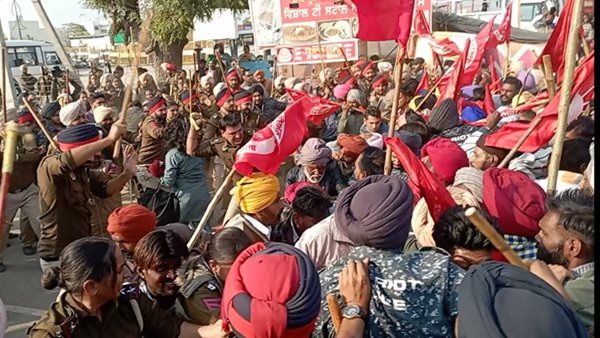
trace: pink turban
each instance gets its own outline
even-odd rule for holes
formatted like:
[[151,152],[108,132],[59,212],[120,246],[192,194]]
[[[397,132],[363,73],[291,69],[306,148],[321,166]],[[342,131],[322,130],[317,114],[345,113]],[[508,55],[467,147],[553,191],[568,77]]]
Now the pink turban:
[[339,100],[345,100],[348,93],[352,88],[348,85],[346,84],[342,84],[336,86],[333,91],[334,93],[334,97],[338,99]]

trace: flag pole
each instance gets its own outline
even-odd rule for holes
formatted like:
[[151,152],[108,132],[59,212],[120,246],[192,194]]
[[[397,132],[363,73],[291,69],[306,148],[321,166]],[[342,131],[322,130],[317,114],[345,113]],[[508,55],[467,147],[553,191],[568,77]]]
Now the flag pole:
[[[416,112],[419,110],[424,103],[435,91],[441,82],[442,78],[441,76],[436,83],[428,90],[428,92],[416,108],[415,107]],[[443,73],[442,76],[444,75]]]
[[470,207],[465,211],[465,215],[481,233],[487,237],[497,250],[503,254],[510,264],[526,269],[527,269],[527,265],[506,242],[487,220],[478,212],[476,208]]
[[576,65],[576,56],[579,46],[579,32],[578,28],[580,24],[583,5],[583,0],[574,0],[567,47],[565,55],[565,63],[563,79],[561,86],[561,95],[558,108],[558,123],[556,133],[556,138],[553,147],[549,165],[549,169],[547,193],[552,196],[556,193],[556,186],[560,162],[562,155],[566,129],[568,122],[568,115],[571,98],[571,92],[574,80],[574,73]]
[[[400,47],[398,43],[399,50],[400,49],[397,53],[394,68],[394,85],[395,83],[392,107],[388,134],[389,138],[394,136],[395,126],[396,125],[399,95],[403,70],[404,58],[406,52],[406,48]],[[384,171],[385,175],[390,175],[392,167],[391,156],[392,152],[391,147],[387,145],[385,162]]]
[[504,78],[506,78],[507,77],[509,73],[509,69],[510,49],[510,41],[508,38],[505,43],[506,49],[506,53],[504,67]]

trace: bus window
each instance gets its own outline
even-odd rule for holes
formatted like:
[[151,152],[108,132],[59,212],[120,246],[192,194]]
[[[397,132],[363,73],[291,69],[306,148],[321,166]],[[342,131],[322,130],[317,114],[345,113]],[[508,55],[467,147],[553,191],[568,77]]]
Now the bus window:
[[46,65],[50,66],[54,65],[58,65],[62,64],[56,52],[44,52],[45,61]]
[[543,4],[541,3],[531,3],[527,4],[521,4],[521,21],[528,22],[532,21],[534,17],[540,14],[543,14]]
[[9,62],[11,67],[18,67],[23,64],[27,64],[29,66],[35,66],[39,64],[37,56],[35,52],[35,47],[16,47],[12,48],[8,48],[8,56]]

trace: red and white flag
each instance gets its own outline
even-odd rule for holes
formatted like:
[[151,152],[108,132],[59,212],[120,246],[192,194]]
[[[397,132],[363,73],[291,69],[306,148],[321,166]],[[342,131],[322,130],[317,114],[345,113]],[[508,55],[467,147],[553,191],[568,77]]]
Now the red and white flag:
[[433,38],[430,28],[425,18],[423,11],[419,10],[415,13],[414,24],[415,33],[420,37],[425,39],[430,46],[432,50],[432,52],[440,56],[446,57],[460,55],[461,52],[457,45],[449,39],[447,38],[441,40],[437,40]]
[[414,7],[414,0],[351,0],[356,7],[359,25],[357,38],[367,41],[379,41],[396,40],[405,48],[406,48],[412,25],[412,19]]
[[256,169],[261,172],[269,174],[275,174],[284,160],[295,151],[296,151],[308,133],[308,129],[306,121],[313,107],[312,101],[309,98],[305,97],[296,101],[286,108],[286,110],[264,128],[258,131],[252,136],[251,140],[238,150],[234,166],[235,170],[246,176],[250,176]]
[[490,42],[490,49],[498,45],[510,40],[511,30],[511,18],[512,8],[513,2],[511,1],[508,5],[506,9],[505,15],[502,22],[497,29],[492,30],[492,34]]
[[[568,113],[568,124],[576,119],[583,110],[585,104],[591,99],[594,86],[594,53],[592,52],[575,70],[573,87],[571,91],[571,96],[570,105]],[[558,89],[558,93],[549,103],[534,119],[531,123],[541,118],[540,124],[533,131],[519,149],[522,152],[534,152],[548,143],[554,135],[556,131],[558,116],[558,109],[561,96]],[[497,132],[490,134],[486,140],[486,145],[510,150],[529,127],[529,123],[509,123],[502,126]]]
[[421,90],[425,90],[429,91],[430,85],[429,86],[430,79],[427,68],[424,68],[423,72],[422,77],[418,85],[416,92],[418,94]]

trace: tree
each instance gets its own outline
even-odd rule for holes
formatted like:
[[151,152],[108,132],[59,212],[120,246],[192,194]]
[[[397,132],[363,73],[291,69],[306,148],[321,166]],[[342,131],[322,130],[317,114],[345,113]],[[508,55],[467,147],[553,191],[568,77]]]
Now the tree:
[[148,41],[140,41],[145,47],[145,53],[154,54],[154,67],[157,72],[159,81],[164,80],[164,74],[158,65],[164,62],[169,62],[181,67],[182,61],[182,52],[184,47],[189,41],[187,37],[194,25],[194,19],[206,20],[211,17],[216,10],[223,9],[230,9],[237,12],[247,8],[246,0],[145,0],[147,8],[140,8],[137,0],[81,0],[85,7],[102,11],[112,19],[111,34],[124,33],[125,41],[129,41],[129,33],[130,27],[137,36],[142,25],[141,12],[148,13],[149,19],[145,19],[144,23],[148,24]]
[[90,34],[84,26],[80,24],[74,23],[72,23],[62,24],[61,29],[64,30],[69,38],[87,37],[91,36]]

